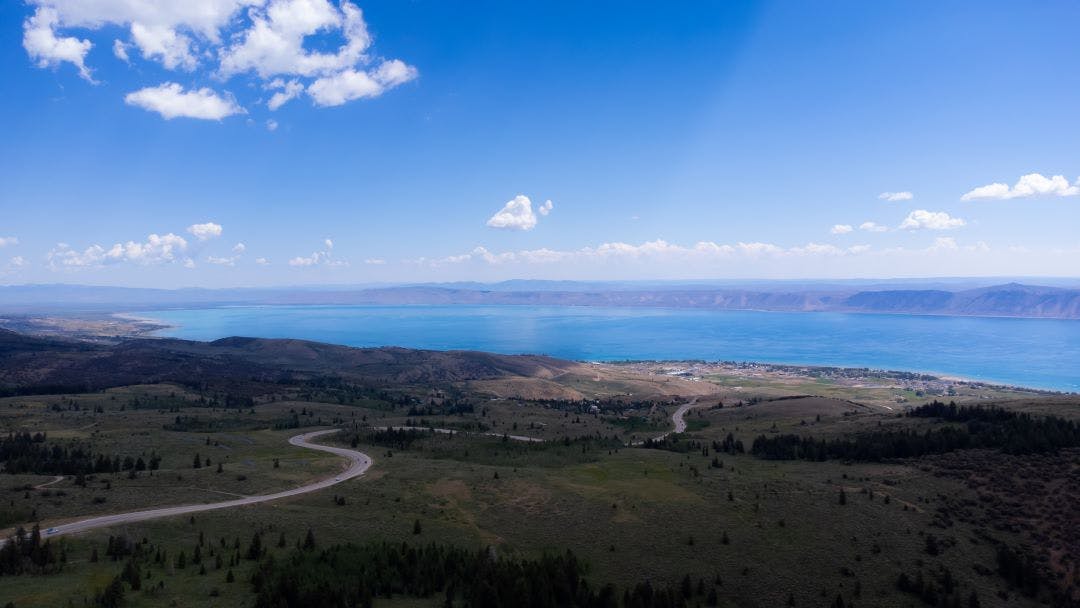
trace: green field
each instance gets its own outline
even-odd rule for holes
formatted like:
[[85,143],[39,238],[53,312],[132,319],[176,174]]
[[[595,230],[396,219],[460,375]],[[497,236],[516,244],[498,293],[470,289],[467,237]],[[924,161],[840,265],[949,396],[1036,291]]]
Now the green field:
[[[143,589],[125,593],[127,606],[246,606],[252,601],[250,578],[257,562],[236,558],[260,532],[270,554],[285,555],[311,531],[319,546],[349,541],[435,542],[477,548],[492,547],[497,555],[531,557],[570,549],[586,562],[588,580],[625,588],[645,580],[677,586],[684,577],[718,592],[720,606],[829,605],[839,594],[850,606],[920,606],[920,598],[896,591],[899,574],[932,576],[947,566],[958,598],[976,593],[982,606],[1018,606],[1032,603],[997,576],[978,573],[994,565],[994,541],[1023,545],[1026,535],[945,516],[960,501],[979,502],[978,493],[929,462],[868,463],[769,461],[747,454],[715,453],[707,447],[730,433],[749,444],[756,435],[785,432],[835,438],[879,428],[928,428],[934,424],[835,399],[780,400],[720,408],[706,400],[687,416],[689,432],[678,441],[706,446],[684,452],[625,446],[630,436],[668,430],[671,406],[596,415],[566,406],[503,400],[478,401],[474,412],[448,416],[416,416],[390,404],[370,403],[363,407],[314,402],[282,401],[231,409],[178,405],[179,386],[131,386],[83,395],[16,397],[0,400],[0,430],[46,432],[50,441],[83,443],[102,453],[161,458],[161,468],[151,474],[108,473],[89,476],[82,488],[70,477],[41,489],[27,489],[52,479],[42,475],[5,475],[3,516],[8,525],[41,521],[44,526],[78,517],[164,505],[207,502],[274,491],[331,475],[342,465],[336,457],[287,445],[287,438],[306,429],[341,425],[347,431],[327,441],[347,444],[352,436],[376,464],[365,476],[315,493],[270,503],[105,529],[58,540],[68,558],[58,573],[0,578],[0,599],[18,606],[82,606],[124,568],[104,556],[110,535],[128,538],[168,557],[145,567]],[[548,444],[527,444],[490,436],[423,434],[404,445],[389,445],[364,428],[407,423],[549,438]],[[379,598],[379,606],[437,606],[441,599]],[[213,431],[175,430],[178,416],[188,425]],[[301,427],[274,430],[273,425],[297,419]],[[190,562],[202,537],[200,565]],[[193,468],[194,454],[212,464]],[[694,594],[688,605],[706,600]],[[177,567],[181,551],[188,563]]]

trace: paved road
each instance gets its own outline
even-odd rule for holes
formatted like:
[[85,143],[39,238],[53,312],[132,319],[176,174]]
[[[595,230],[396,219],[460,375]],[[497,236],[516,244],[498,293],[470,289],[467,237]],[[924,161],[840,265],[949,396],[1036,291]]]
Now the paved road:
[[676,410],[672,416],[672,420],[674,425],[674,430],[671,432],[675,434],[680,434],[686,431],[687,425],[684,418],[686,413],[697,406],[698,397],[695,397],[688,402],[682,405]]
[[351,449],[309,443],[311,439],[336,432],[337,428],[306,433],[289,438],[289,443],[296,446],[332,453],[348,459],[349,467],[344,471],[333,476],[311,484],[272,494],[245,497],[227,501],[203,504],[194,504],[160,508],[118,514],[106,515],[58,525],[47,529],[43,534],[46,538],[77,533],[98,528],[145,521],[149,520],[266,502],[316,491],[364,474],[372,466],[372,459],[365,454]]
[[[672,416],[672,421],[674,426],[673,430],[665,432],[653,438],[654,441],[660,441],[672,434],[680,434],[686,431],[687,425],[684,418],[686,413],[690,410],[698,406],[698,397],[694,397],[689,401],[679,406]],[[631,446],[636,446],[644,444],[646,440],[639,440],[630,443]]]

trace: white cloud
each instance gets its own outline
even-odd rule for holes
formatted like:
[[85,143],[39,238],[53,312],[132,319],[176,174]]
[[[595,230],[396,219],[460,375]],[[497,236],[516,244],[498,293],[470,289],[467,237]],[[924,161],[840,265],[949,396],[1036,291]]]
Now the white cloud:
[[260,257],[255,259],[256,264],[263,266],[268,265],[270,264],[270,260],[264,257]]
[[198,62],[193,52],[191,39],[187,36],[178,32],[173,28],[162,25],[147,26],[141,23],[132,23],[131,28],[131,34],[135,45],[139,48],[144,59],[157,59],[166,68],[171,70],[179,68],[189,71],[194,70]]
[[17,272],[23,268],[29,266],[29,263],[21,256],[14,256],[5,263],[0,266],[0,277],[9,275]]
[[364,263],[368,265],[386,265],[386,260],[379,258],[369,258],[364,260]]
[[55,30],[60,21],[60,16],[56,9],[42,6],[38,8],[24,23],[23,46],[31,58],[42,68],[56,66],[66,62],[73,64],[78,70],[81,77],[90,82],[94,82],[91,72],[85,63],[86,56],[93,46],[89,40],[82,40],[72,37],[58,37]]
[[788,250],[790,254],[802,256],[836,256],[845,255],[849,251],[829,244],[820,244],[811,242],[804,246],[793,247]]
[[[527,196],[519,194],[509,201],[497,212],[487,220],[486,225],[493,228],[525,231],[532,230],[538,224],[538,219],[533,210],[531,201]],[[550,199],[540,206],[539,210],[541,215],[547,216],[553,208]]]
[[954,238],[950,237],[938,237],[928,249],[930,251],[954,251],[959,250],[959,246]]
[[836,224],[831,228],[830,232],[837,235],[849,233],[853,231],[853,227],[851,225],[841,224]]
[[860,224],[859,229],[863,231],[872,232],[885,232],[889,230],[888,226],[881,225],[871,221],[868,221]]
[[477,261],[492,265],[516,263],[545,264],[562,262],[581,263],[625,260],[630,261],[663,261],[675,263],[700,262],[704,263],[740,259],[744,260],[801,257],[836,257],[860,255],[868,252],[872,249],[865,244],[842,248],[831,245],[814,243],[786,248],[771,243],[753,242],[740,242],[732,245],[703,241],[688,247],[658,239],[637,244],[618,242],[603,243],[597,246],[563,251],[544,248],[540,249],[497,252],[493,252],[483,247],[477,247],[467,253],[432,259],[422,257],[411,262],[418,264],[438,267]]
[[370,72],[353,69],[347,69],[330,76],[317,79],[306,89],[317,107],[337,106],[356,99],[377,97],[387,90],[415,78],[418,73],[414,67],[409,66],[398,60],[391,60],[382,64],[377,70]]
[[19,244],[19,238],[12,236],[7,237],[0,237],[0,248],[8,246],[13,246]]
[[117,39],[113,41],[113,55],[125,63],[130,64],[130,58],[127,51],[127,46],[121,40]]
[[[234,255],[230,256],[207,256],[206,261],[210,264],[233,267],[242,258],[243,254],[246,250],[246,245],[242,241],[233,246],[232,251]],[[220,229],[217,233],[220,234]]]
[[773,244],[757,242],[749,243],[743,243],[741,242],[736,245],[736,249],[742,253],[750,256],[773,255],[778,255],[783,253],[784,249]]
[[[257,8],[250,11],[251,27],[241,37],[239,42],[224,51],[220,71],[226,75],[252,71],[265,78],[283,74],[309,76],[331,73],[353,66],[360,60],[372,42],[359,8],[347,1],[342,2],[339,10],[327,0],[271,0],[265,8]],[[306,37],[324,31],[339,31],[345,42],[334,54],[305,50],[304,43]]]
[[150,234],[145,241],[135,242],[117,243],[108,248],[95,244],[81,251],[75,250],[65,243],[60,243],[47,253],[47,260],[51,269],[67,268],[71,269],[97,267],[126,261],[146,265],[182,261],[181,254],[186,251],[188,244],[184,238],[172,233],[168,233],[164,235]]
[[907,230],[918,230],[922,229],[937,230],[945,230],[952,229],[964,226],[966,223],[962,218],[954,218],[945,212],[935,212],[924,210],[915,210],[910,213],[900,225],[900,229]]
[[229,116],[247,113],[231,96],[222,97],[207,87],[185,91],[180,84],[169,82],[153,87],[149,87],[127,94],[124,99],[127,104],[158,113],[167,120],[180,117],[210,120],[220,120]]
[[195,236],[198,240],[202,241],[218,237],[222,234],[223,230],[222,226],[213,222],[205,222],[207,223],[195,224],[187,227],[187,232]]
[[1007,184],[998,182],[975,188],[963,195],[960,199],[966,201],[988,199],[996,199],[1000,200],[1041,196],[1075,196],[1080,195],[1080,179],[1072,186],[1063,175],[1055,175],[1048,178],[1036,172],[1022,176],[1011,189]]
[[278,129],[279,125],[276,120],[270,119],[266,121],[266,126],[267,130],[272,132]]
[[914,196],[910,191],[899,191],[897,192],[883,192],[878,195],[879,199],[893,202],[913,200]]
[[321,265],[326,266],[349,266],[348,262],[334,258],[332,251],[335,243],[329,238],[323,240],[324,250],[315,252],[308,256],[298,256],[293,258],[288,261],[289,265],[295,267],[308,267]]
[[[216,77],[223,81],[246,73],[264,81],[281,80],[266,105],[273,111],[307,91],[317,106],[331,106],[366,97],[374,97],[417,76],[417,69],[398,59],[382,59],[371,53],[372,38],[361,10],[349,0],[26,0],[35,10],[24,22],[23,45],[31,59],[42,68],[70,62],[85,80],[93,81],[86,60],[94,42],[66,35],[67,30],[113,33],[118,27],[128,34],[111,41],[113,54],[123,63],[134,64],[131,49],[138,49],[140,58],[160,64],[165,70],[199,71],[200,78]],[[212,113],[217,118],[238,113],[239,105],[229,99]],[[173,115],[208,118],[206,108],[199,113],[181,112]]]
[[273,89],[280,89],[273,94],[267,104],[268,108],[272,111],[275,111],[288,102],[304,92],[304,85],[298,80],[292,80],[288,82],[284,82],[280,78],[274,80],[269,86]]

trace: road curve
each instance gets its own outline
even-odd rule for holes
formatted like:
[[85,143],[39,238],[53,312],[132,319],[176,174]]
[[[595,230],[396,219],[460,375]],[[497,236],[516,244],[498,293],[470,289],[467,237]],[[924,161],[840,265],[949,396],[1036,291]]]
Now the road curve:
[[149,520],[272,501],[315,491],[326,488],[364,474],[372,465],[372,459],[364,453],[350,449],[310,443],[311,439],[339,431],[339,428],[305,433],[291,437],[289,443],[295,446],[327,452],[344,457],[349,460],[349,466],[346,470],[328,478],[303,486],[271,494],[245,497],[222,502],[184,505],[100,516],[54,526],[43,531],[43,536],[49,538],[62,535],[72,534],[103,527],[140,522]]
[[[671,417],[674,429],[663,433],[653,438],[652,441],[661,441],[672,434],[680,434],[685,432],[687,427],[684,417],[688,411],[698,406],[698,397],[694,397],[689,401],[679,406]],[[636,446],[643,445],[646,440],[638,440],[630,443],[629,446]]]
[[40,490],[59,482],[63,481],[66,477],[62,475],[58,475],[51,480],[47,482],[34,486],[33,489]]
[[672,418],[675,430],[671,431],[675,434],[680,434],[686,431],[687,425],[684,418],[686,413],[697,406],[698,397],[695,397],[688,402],[682,405],[673,413]]

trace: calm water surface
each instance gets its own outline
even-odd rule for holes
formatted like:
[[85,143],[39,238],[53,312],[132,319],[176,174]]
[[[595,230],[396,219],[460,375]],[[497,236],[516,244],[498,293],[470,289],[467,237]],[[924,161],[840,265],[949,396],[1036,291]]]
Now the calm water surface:
[[636,308],[500,306],[260,306],[145,312],[140,314],[174,326],[160,335],[199,340],[211,340],[228,336],[287,337],[358,346],[397,346],[432,349],[467,349],[506,353],[539,353],[576,360],[679,359],[731,360],[878,368],[929,372],[1046,389],[1080,391],[1080,321],[827,313],[794,313]]

